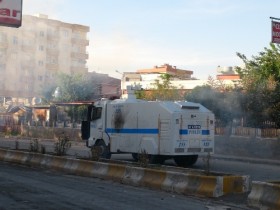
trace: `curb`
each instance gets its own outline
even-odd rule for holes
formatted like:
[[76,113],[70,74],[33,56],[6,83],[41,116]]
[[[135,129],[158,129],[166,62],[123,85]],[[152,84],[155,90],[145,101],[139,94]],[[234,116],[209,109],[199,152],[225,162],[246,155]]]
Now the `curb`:
[[248,197],[248,205],[252,207],[256,207],[260,209],[266,209],[275,210],[280,209],[280,182],[265,182],[253,181],[252,184],[252,189]]
[[99,162],[69,158],[36,153],[23,152],[21,151],[0,149],[0,161],[4,161],[36,167],[46,168],[73,174],[82,176],[86,176],[104,179],[111,180],[130,185],[144,187],[187,195],[203,196],[208,197],[219,197],[231,193],[244,193],[250,191],[250,177],[248,176],[219,175],[215,176],[211,175],[209,176],[196,174],[159,170],[147,168],[142,168],[134,166],[124,165],[113,163],[109,163]]

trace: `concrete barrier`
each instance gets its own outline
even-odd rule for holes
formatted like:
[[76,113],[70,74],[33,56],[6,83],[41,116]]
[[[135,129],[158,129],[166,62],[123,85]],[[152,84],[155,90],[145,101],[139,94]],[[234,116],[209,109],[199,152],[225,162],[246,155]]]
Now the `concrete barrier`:
[[186,173],[153,169],[149,168],[144,168],[133,166],[114,163],[108,163],[84,160],[54,156],[44,154],[24,152],[15,150],[10,150],[0,149],[0,160],[20,164],[37,167],[47,168],[77,175],[107,179],[130,185],[145,187],[188,195],[204,196],[211,197],[217,197],[231,193],[242,193],[250,191],[250,180],[248,176],[216,175],[208,175],[210,176],[184,172]]
[[280,182],[265,182],[253,181],[252,184],[252,189],[248,197],[248,205],[252,207],[256,207],[260,209],[279,210],[280,208]]

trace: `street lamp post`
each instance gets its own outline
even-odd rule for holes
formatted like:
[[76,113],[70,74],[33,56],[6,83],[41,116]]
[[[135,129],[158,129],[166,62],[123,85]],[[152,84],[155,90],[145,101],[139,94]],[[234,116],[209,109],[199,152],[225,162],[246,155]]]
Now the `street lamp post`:
[[124,88],[125,90],[124,83],[124,73],[121,72],[117,70],[114,71],[122,75],[121,82],[121,93],[123,96],[124,92]]

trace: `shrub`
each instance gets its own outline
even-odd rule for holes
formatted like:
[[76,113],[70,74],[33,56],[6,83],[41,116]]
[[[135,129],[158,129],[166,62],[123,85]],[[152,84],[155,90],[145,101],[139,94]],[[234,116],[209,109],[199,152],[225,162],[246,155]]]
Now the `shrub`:
[[91,150],[91,160],[98,161],[99,161],[102,151],[101,151],[100,147],[92,147]]
[[141,152],[142,153],[138,154],[138,163],[139,163],[141,167],[147,167],[150,161],[150,159],[149,155],[145,150],[141,150]]
[[29,151],[33,152],[37,152],[35,153],[39,152],[39,144],[38,139],[32,139],[30,142]]
[[61,156],[65,155],[68,150],[71,146],[71,144],[69,136],[68,136],[63,133],[63,134],[58,137],[58,141],[55,143],[54,148],[55,153],[57,156]]

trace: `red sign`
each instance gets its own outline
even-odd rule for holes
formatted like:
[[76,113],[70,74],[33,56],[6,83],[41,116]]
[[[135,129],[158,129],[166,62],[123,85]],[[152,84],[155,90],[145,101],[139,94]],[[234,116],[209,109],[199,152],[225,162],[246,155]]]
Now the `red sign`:
[[4,26],[15,27],[17,27],[16,28],[21,26],[22,18],[22,0],[0,0],[0,25]]
[[272,43],[280,44],[280,22],[278,22],[272,21]]

